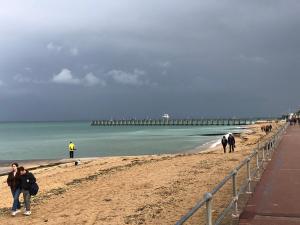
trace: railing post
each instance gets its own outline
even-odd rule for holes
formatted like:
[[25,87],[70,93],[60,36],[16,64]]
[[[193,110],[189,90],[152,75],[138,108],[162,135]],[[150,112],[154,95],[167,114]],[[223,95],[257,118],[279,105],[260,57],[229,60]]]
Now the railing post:
[[257,149],[256,154],[256,168],[257,172],[255,178],[257,180],[259,180],[260,175],[260,171],[259,158],[259,152]]
[[206,200],[206,219],[207,223],[205,224],[209,225],[213,225],[212,220],[212,194],[210,193],[206,193],[204,196],[204,197]]
[[233,198],[234,203],[233,208],[234,206],[233,211],[232,217],[235,218],[239,217],[238,210],[238,197],[236,183],[237,170],[234,170],[232,176],[232,182]]
[[272,139],[268,142],[267,149],[267,160],[270,161],[271,161],[271,145]]
[[[265,145],[262,149],[262,163],[264,163],[266,161],[265,158],[265,150],[266,146]],[[262,164],[263,165],[264,167],[264,164]]]
[[248,185],[248,191],[245,193],[249,194],[252,194],[251,187],[251,173],[250,162],[251,158],[248,158],[247,161],[247,171]]
[[256,166],[258,171],[260,169],[259,164],[259,153],[260,152],[256,151]]

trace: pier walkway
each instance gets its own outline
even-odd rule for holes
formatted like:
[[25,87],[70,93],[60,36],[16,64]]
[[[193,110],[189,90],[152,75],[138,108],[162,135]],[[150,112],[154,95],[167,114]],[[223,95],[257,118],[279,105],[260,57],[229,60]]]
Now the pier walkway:
[[300,225],[300,127],[297,125],[289,127],[273,156],[272,160],[268,165],[260,181],[257,185],[254,193],[248,202],[246,207],[240,218],[239,225]]
[[248,125],[252,124],[257,120],[255,119],[131,119],[127,120],[93,120],[91,123],[92,126],[206,126],[221,125],[219,126],[230,125],[232,126],[237,125]]

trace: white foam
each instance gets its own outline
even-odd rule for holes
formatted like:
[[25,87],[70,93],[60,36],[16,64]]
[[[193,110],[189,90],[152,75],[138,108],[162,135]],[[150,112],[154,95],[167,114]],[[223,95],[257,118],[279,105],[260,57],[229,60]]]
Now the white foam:
[[247,126],[238,126],[234,128],[237,129],[243,129],[241,130],[246,129],[249,127]]
[[211,145],[210,146],[209,148],[214,148],[221,144],[219,140],[217,141]]

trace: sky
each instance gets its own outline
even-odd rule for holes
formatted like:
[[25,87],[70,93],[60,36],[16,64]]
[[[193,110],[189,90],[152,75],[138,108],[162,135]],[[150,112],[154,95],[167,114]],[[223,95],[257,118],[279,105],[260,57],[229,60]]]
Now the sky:
[[278,116],[291,110],[296,110],[300,105],[300,1],[296,0],[253,0],[249,1],[231,0],[162,0],[87,0],[83,1],[67,0],[11,0],[1,1],[0,16],[0,121],[47,121],[140,118],[158,118],[164,113],[169,113],[172,118],[203,118]]

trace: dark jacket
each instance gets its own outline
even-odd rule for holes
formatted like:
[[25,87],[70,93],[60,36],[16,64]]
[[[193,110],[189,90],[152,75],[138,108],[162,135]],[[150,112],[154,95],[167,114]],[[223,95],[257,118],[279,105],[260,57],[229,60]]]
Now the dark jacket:
[[228,144],[231,145],[235,145],[235,139],[231,134],[228,138]]
[[222,138],[221,142],[223,146],[226,146],[228,142],[226,138]]
[[32,184],[36,182],[36,179],[33,174],[27,171],[26,172],[24,175],[20,175],[21,187],[21,189],[28,190],[29,190]]
[[19,170],[14,177],[14,172],[10,172],[8,175],[7,180],[8,187],[9,185],[12,190],[17,190],[15,189],[20,188],[20,177]]

